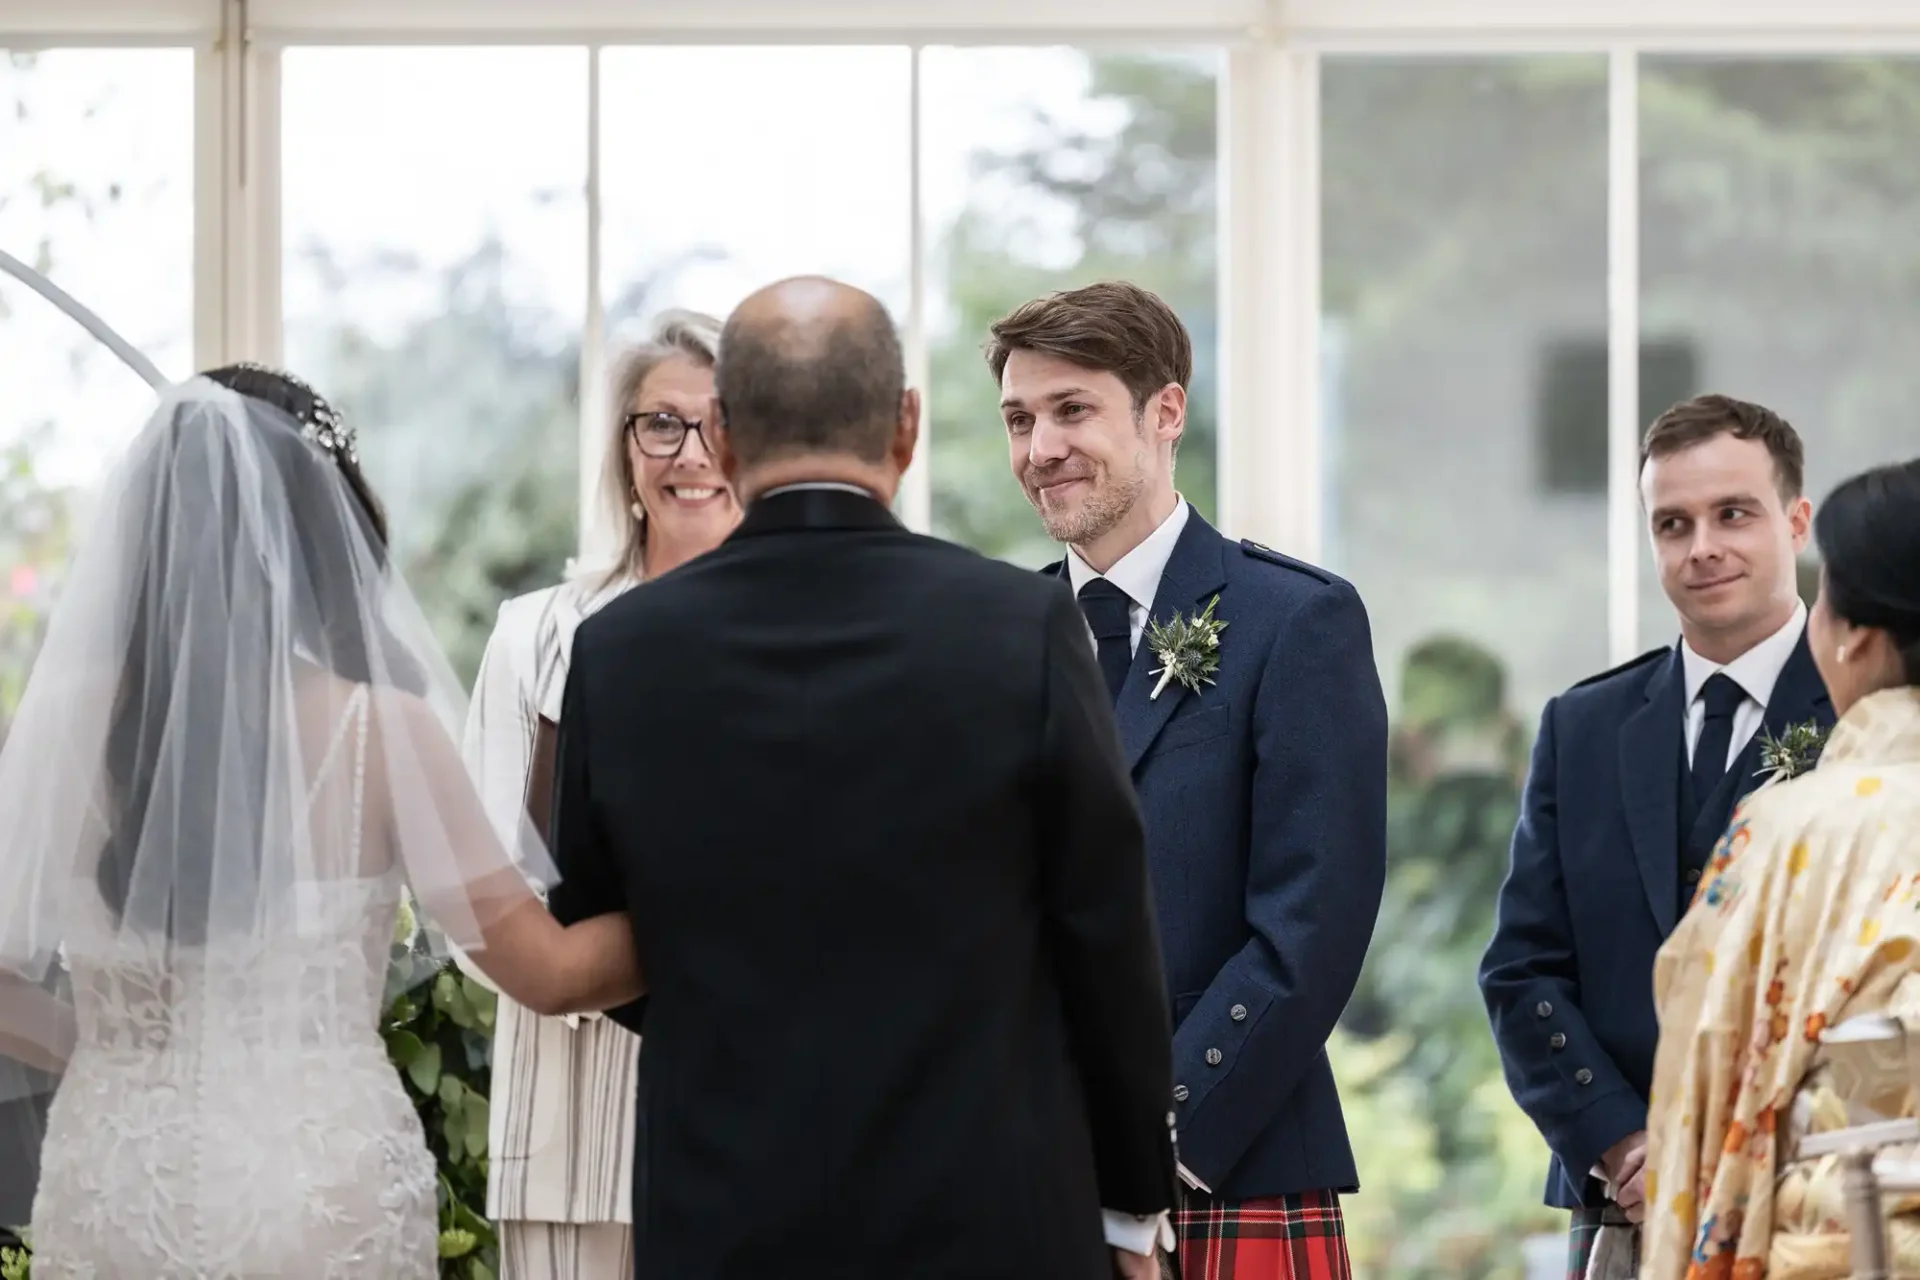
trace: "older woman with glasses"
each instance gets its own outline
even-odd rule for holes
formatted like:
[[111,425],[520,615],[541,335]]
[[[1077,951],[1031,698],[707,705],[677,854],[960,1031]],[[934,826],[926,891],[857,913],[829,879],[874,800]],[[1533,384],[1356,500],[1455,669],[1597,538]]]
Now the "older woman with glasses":
[[[717,546],[740,521],[740,508],[708,449],[700,424],[712,397],[720,324],[708,316],[676,311],[660,317],[647,341],[623,355],[616,365],[602,495],[626,532],[615,566],[504,603],[475,683],[464,753],[497,825],[511,831],[523,805],[545,831],[553,744],[574,632],[583,619],[637,584],[659,576]],[[496,1027],[491,1098],[488,1215],[500,1225],[502,1280],[569,1280],[630,1275],[632,1270],[631,1201],[637,1037],[599,1015],[559,1018],[540,1017],[502,997]]]

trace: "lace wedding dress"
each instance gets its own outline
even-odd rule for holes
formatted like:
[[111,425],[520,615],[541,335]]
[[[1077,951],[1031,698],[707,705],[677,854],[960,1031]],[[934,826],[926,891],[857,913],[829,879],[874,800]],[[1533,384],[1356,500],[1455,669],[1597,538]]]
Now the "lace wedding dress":
[[[66,937],[79,1039],[49,1113],[33,1222],[35,1280],[433,1280],[437,1275],[437,1174],[420,1123],[378,1034],[388,953],[401,897],[401,877],[392,872],[304,883],[265,938],[215,939],[194,947],[118,929],[98,896],[84,894]],[[368,708],[364,688],[350,698],[316,775],[345,784],[309,790],[308,821],[351,822],[344,844],[359,852],[364,797]],[[304,992],[299,1009],[276,1007],[272,993]]]

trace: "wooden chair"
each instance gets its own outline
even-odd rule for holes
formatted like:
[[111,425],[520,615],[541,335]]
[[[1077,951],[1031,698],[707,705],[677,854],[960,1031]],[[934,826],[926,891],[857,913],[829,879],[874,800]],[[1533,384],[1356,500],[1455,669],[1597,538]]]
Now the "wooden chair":
[[1849,1020],[1823,1034],[1823,1056],[1833,1074],[1836,1090],[1848,1102],[1849,1126],[1802,1136],[1792,1155],[1796,1162],[1837,1155],[1843,1171],[1851,1244],[1852,1280],[1890,1280],[1888,1239],[1883,1208],[1887,1196],[1920,1194],[1920,1162],[1885,1151],[1888,1147],[1920,1143],[1920,1118],[1888,1114],[1862,1100],[1905,1096],[1909,1090],[1920,1098],[1920,1027],[1887,1015],[1871,1015]]

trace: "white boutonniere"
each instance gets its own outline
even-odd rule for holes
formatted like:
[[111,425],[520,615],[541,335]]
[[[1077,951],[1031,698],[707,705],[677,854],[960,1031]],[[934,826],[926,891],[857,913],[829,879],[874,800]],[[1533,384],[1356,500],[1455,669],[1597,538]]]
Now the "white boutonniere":
[[1778,738],[1763,730],[1761,740],[1761,772],[1769,782],[1784,782],[1811,771],[1818,762],[1827,738],[1827,731],[1810,720],[1789,726]]
[[1150,695],[1150,700],[1157,700],[1170,680],[1176,680],[1197,693],[1203,683],[1212,683],[1219,664],[1220,632],[1228,624],[1212,616],[1219,599],[1216,594],[1203,612],[1184,618],[1177,614],[1166,624],[1152,623],[1146,639],[1162,666],[1152,673],[1160,676]]

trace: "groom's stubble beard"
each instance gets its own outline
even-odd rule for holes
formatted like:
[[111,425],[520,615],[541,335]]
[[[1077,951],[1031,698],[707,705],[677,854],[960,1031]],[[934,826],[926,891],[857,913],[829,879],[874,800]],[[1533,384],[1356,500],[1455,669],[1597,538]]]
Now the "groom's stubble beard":
[[1078,508],[1070,511],[1049,512],[1041,507],[1040,514],[1049,536],[1057,542],[1076,546],[1097,540],[1118,525],[1132,509],[1146,489],[1146,479],[1137,470],[1125,479],[1109,475],[1104,482],[1097,479],[1094,490]]
[[[1030,477],[1033,486],[1027,493],[1051,539],[1059,543],[1080,547],[1101,538],[1121,523],[1143,497],[1149,485],[1147,473],[1149,457],[1143,417],[1136,419],[1136,449],[1126,458],[1130,464],[1124,473],[1094,465],[1091,492],[1076,509],[1050,512],[1043,504],[1038,491],[1041,482],[1054,479],[1058,471]],[[1072,470],[1072,463],[1069,459],[1058,470]]]

